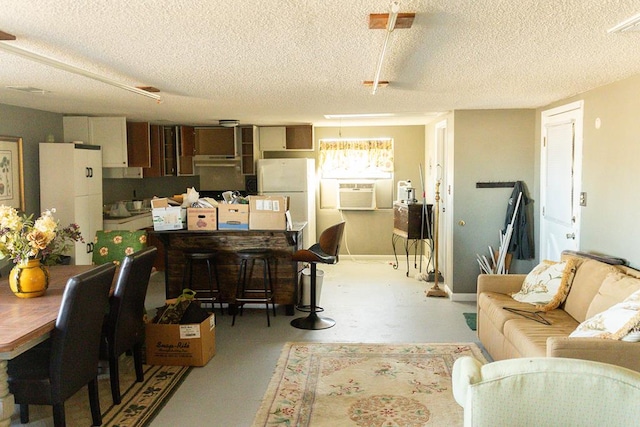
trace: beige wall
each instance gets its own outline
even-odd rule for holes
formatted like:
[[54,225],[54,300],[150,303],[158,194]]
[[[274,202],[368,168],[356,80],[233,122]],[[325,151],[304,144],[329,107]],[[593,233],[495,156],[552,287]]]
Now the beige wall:
[[[394,139],[394,199],[397,181],[410,179],[416,188],[417,194],[421,192],[419,168],[425,157],[425,139],[424,126],[382,126],[378,127],[338,127],[315,128],[315,137],[316,155],[319,140],[325,138],[363,138],[390,137]],[[393,225],[393,209],[379,209],[375,211],[344,211],[341,217],[341,212],[335,209],[321,209],[317,199],[317,226],[318,234],[322,230],[339,221],[344,217],[346,224],[346,239],[340,253],[346,255],[350,254],[359,255],[372,255],[393,254],[391,240]]]
[[[640,75],[595,89],[577,96],[558,102],[538,110],[535,136],[536,184],[539,181],[540,135],[540,113],[547,109],[579,100],[584,100],[584,130],[582,191],[587,192],[587,206],[582,208],[582,216],[580,250],[621,257],[626,259],[636,268],[640,267],[640,226],[637,219],[640,211],[640,121],[638,117],[640,110]],[[595,128],[595,119],[600,117],[601,125],[600,129]],[[539,194],[539,188],[535,187],[536,195]]]
[[[455,293],[475,293],[477,276],[479,272],[475,254],[488,254],[489,244],[496,250],[499,245],[499,232],[504,226],[507,204],[512,188],[476,188],[476,182],[507,181],[524,181],[531,197],[534,185],[534,142],[535,110],[515,109],[511,110],[463,110],[454,112],[453,123],[455,127],[453,146],[454,177],[453,188],[453,212],[446,213],[452,219],[453,239],[452,255],[449,263],[453,268],[445,280]],[[512,265],[511,272],[528,272],[533,261],[515,261]],[[447,189],[443,189],[443,198],[447,196]]]

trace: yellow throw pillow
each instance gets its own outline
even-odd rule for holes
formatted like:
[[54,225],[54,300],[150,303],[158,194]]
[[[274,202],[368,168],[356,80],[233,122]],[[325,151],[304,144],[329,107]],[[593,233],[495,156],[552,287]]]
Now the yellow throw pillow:
[[524,280],[520,291],[511,296],[518,301],[532,304],[542,311],[549,311],[554,309],[564,302],[568,294],[575,274],[577,262],[573,257],[561,262],[555,262],[547,260],[543,261],[530,272]]

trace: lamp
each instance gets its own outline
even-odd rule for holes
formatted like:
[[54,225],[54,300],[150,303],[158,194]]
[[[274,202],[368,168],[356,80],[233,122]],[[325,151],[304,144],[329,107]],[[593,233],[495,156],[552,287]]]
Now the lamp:
[[[103,76],[57,60],[20,48],[13,46],[4,42],[0,42],[0,49],[5,51],[40,63],[46,65],[96,80],[146,97],[154,99],[159,103],[162,102],[161,97],[158,95],[136,87],[127,85]],[[5,37],[1,40],[7,40]]]
[[386,30],[385,38],[383,44],[382,50],[378,61],[374,79],[372,87],[372,95],[376,94],[378,87],[380,83],[380,76],[390,36],[394,29],[398,15],[399,9],[399,1],[395,0],[391,2],[390,8],[390,12],[387,23]]

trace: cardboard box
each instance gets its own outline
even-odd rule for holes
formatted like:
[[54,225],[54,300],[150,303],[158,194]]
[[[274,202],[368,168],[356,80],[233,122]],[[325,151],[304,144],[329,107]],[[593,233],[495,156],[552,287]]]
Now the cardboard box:
[[182,208],[181,206],[170,206],[167,198],[151,199],[154,230],[158,231],[171,230],[178,230],[186,228],[186,208]]
[[162,324],[146,323],[146,364],[155,365],[204,366],[216,354],[215,341],[215,316],[212,314],[200,324]]
[[287,211],[287,206],[288,202],[286,196],[249,196],[249,229],[254,230],[286,230],[287,228],[285,211]]
[[217,208],[187,208],[187,226],[188,230],[217,230]]
[[218,204],[218,230],[238,229],[249,230],[249,204]]

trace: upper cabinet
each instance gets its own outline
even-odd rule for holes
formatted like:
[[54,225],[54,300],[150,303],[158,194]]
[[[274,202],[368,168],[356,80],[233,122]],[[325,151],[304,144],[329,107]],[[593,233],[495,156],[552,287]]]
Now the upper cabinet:
[[93,145],[99,145],[102,147],[103,161],[103,167],[127,167],[128,163],[126,117],[89,117],[89,142]]
[[126,122],[127,134],[127,149],[128,167],[134,167],[147,168],[151,167],[150,127],[149,122]]
[[250,127],[240,127],[241,149],[241,166],[243,175],[255,175],[255,167],[259,152],[257,145],[259,128],[255,125]]
[[195,139],[195,128],[191,126],[180,126],[180,135],[178,159],[178,175],[193,175],[194,171],[193,162],[193,157],[196,153],[195,146],[196,148]]
[[203,127],[201,128],[195,128],[195,154],[233,158],[237,157],[236,146],[236,133],[235,128],[229,127]]
[[80,141],[92,145],[100,145],[102,148],[102,165],[109,168],[124,167],[128,167],[127,136],[126,117],[102,117],[70,116],[63,118],[64,138],[65,142]]
[[310,125],[299,125],[297,126],[264,126],[259,128],[259,146],[261,151],[272,151],[295,150],[313,151],[313,127]]

